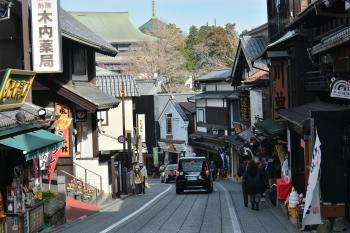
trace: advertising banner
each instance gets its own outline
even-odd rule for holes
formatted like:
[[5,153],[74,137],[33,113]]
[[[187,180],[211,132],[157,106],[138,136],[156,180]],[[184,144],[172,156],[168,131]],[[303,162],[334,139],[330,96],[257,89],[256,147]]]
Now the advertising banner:
[[321,162],[321,143],[318,135],[316,131],[316,137],[312,160],[310,168],[310,172],[307,189],[305,204],[303,216],[303,225],[316,225],[322,223],[321,219],[320,204],[319,190],[318,185],[318,180]]

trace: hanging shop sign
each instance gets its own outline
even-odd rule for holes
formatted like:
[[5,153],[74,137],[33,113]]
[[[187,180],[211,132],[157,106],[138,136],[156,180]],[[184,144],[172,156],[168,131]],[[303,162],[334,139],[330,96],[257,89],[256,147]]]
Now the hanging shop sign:
[[334,78],[331,79],[332,82],[330,86],[331,90],[331,92],[330,96],[332,97],[346,99],[350,99],[350,81],[342,80],[337,80]]
[[59,0],[31,0],[31,7],[32,29],[32,44],[33,64],[33,68],[35,72],[42,73],[53,73],[62,72],[62,53],[61,36],[61,32],[59,24]]
[[250,114],[251,116],[250,107],[250,101],[249,92],[242,92],[241,96],[240,97],[240,108],[241,118],[242,122],[246,125],[250,125],[251,121],[251,119]]
[[71,133],[71,129],[72,121],[70,109],[66,106],[61,104],[55,103],[55,114],[59,116],[57,120],[56,121],[56,127],[55,129],[57,134],[61,136],[64,140],[64,144],[62,148],[56,153],[58,153],[57,157],[71,157],[72,153]]
[[271,77],[272,91],[271,93],[272,97],[272,106],[273,114],[272,116],[275,121],[282,120],[278,113],[279,110],[288,108],[289,104],[289,98],[288,77],[288,63],[284,61],[285,62],[274,62],[274,63],[272,67]]
[[87,122],[87,111],[83,110],[78,110],[76,113],[76,122]]
[[8,69],[0,72],[0,110],[10,109],[15,108],[21,107],[25,102],[33,83],[36,74],[35,72],[27,71],[12,69]]
[[137,114],[137,118],[138,132],[142,142],[145,142],[146,138],[145,127],[145,114]]

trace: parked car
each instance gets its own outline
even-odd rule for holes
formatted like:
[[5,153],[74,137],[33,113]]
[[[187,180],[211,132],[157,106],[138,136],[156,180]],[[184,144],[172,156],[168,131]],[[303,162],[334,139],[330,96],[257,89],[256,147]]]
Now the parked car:
[[184,158],[180,158],[177,166],[176,179],[176,193],[179,194],[183,193],[184,190],[195,189],[205,189],[210,194],[213,190],[213,181],[208,162],[205,157],[186,157]]
[[171,181],[175,181],[176,175],[176,170],[177,164],[169,164],[164,167],[162,172],[161,173],[160,178],[162,183],[167,183]]

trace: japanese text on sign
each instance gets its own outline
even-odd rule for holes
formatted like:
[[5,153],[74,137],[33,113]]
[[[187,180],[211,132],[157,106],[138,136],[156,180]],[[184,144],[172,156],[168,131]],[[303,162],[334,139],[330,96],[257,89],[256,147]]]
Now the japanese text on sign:
[[37,72],[43,73],[62,72],[61,35],[60,36],[59,19],[58,13],[59,5],[59,0],[32,0],[32,16],[33,58],[34,70]]

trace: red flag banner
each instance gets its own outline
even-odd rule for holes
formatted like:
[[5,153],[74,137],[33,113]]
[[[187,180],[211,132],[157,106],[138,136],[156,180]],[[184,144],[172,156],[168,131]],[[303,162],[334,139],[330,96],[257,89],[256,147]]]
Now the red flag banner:
[[48,180],[50,184],[51,182],[53,177],[56,170],[59,157],[59,155],[60,149],[59,149],[55,151],[50,154],[50,159],[49,157],[50,162],[48,166],[48,171],[47,169],[48,175]]

